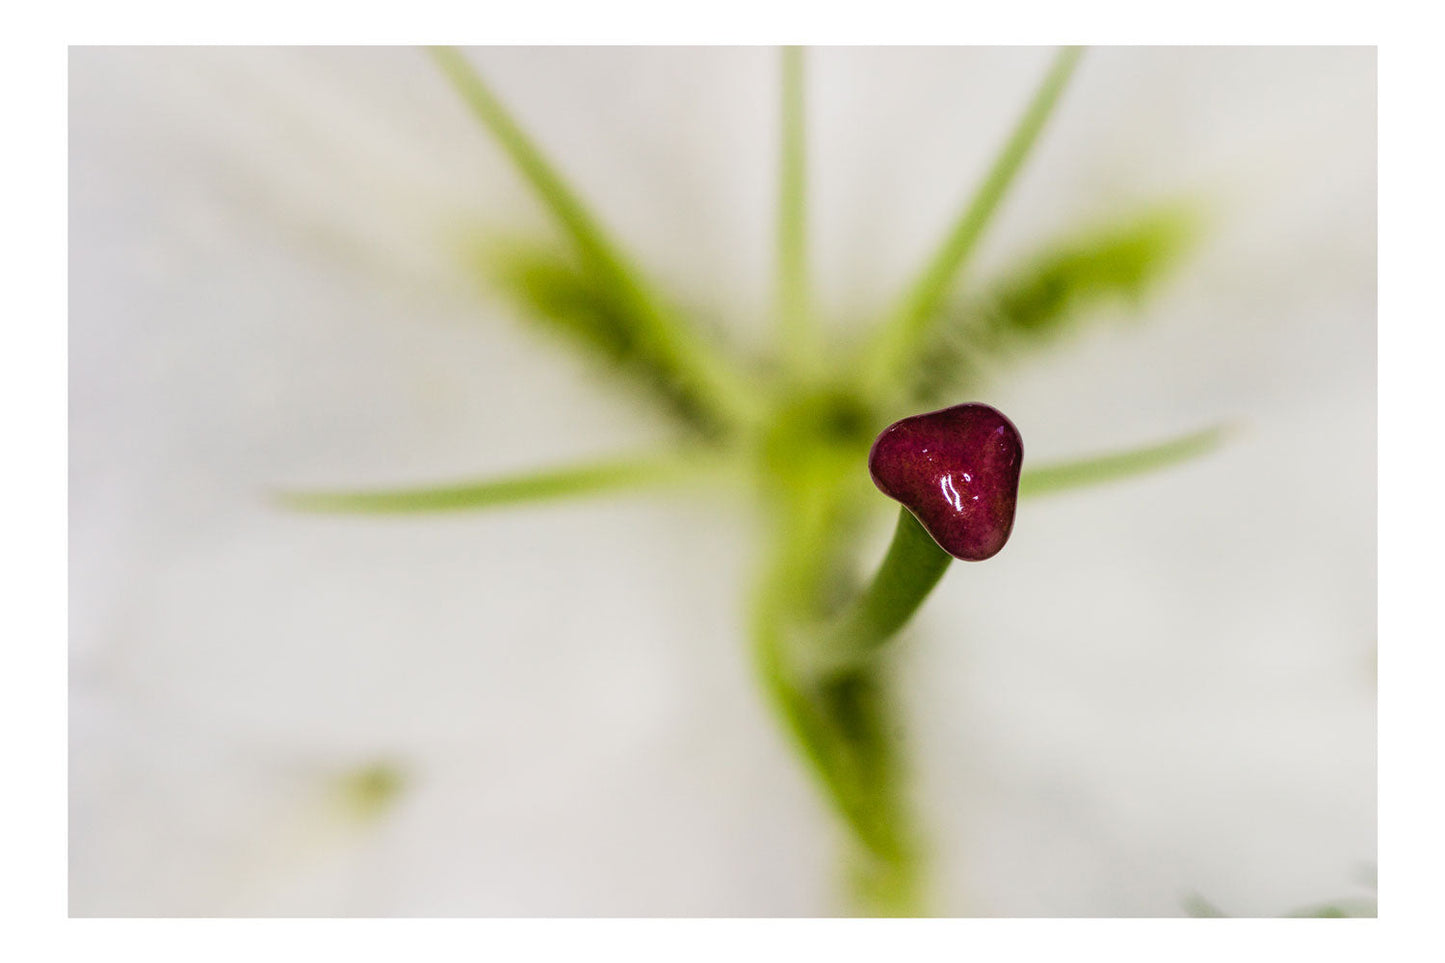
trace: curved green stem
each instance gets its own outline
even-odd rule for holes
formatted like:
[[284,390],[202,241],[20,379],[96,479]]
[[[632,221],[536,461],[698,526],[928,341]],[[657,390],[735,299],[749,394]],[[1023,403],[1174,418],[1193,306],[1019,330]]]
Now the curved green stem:
[[753,626],[756,666],[770,701],[821,790],[846,827],[850,840],[848,863],[856,909],[866,915],[913,916],[923,913],[922,860],[902,786],[903,774],[897,736],[898,722],[887,694],[887,675],[877,661],[827,678],[811,678],[796,671],[789,653],[798,636],[797,614],[772,587],[765,587],[758,599]]
[[809,603],[819,571],[817,551],[798,551],[798,547],[822,547],[806,524],[780,541],[775,561],[760,589],[753,626],[757,667],[773,705],[853,839],[851,871],[857,905],[869,915],[918,915],[924,910],[923,861],[904,790],[905,774],[886,659],[881,658],[884,643],[905,625],[952,560],[904,509],[892,544],[874,580],[838,619],[820,625]]
[[887,553],[873,579],[862,593],[822,634],[810,655],[812,671],[825,675],[833,675],[869,661],[906,625],[942,577],[952,559],[934,540],[907,508],[900,508],[899,520]]
[[923,861],[905,791],[904,754],[886,660],[878,659],[826,676],[810,671],[802,657],[824,629],[828,587],[846,552],[850,499],[841,478],[814,472],[810,484],[780,488],[772,493],[777,500],[770,560],[756,587],[752,625],[755,665],[770,703],[846,832],[854,911],[869,915],[918,915],[923,909]]

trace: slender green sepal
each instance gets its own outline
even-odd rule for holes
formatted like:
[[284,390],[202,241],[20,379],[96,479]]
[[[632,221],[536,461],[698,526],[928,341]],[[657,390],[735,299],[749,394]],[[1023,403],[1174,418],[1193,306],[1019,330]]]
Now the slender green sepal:
[[715,460],[679,455],[665,455],[642,458],[620,459],[518,475],[432,487],[373,491],[284,492],[274,496],[284,507],[311,512],[379,514],[418,513],[484,509],[562,499],[667,484],[698,475],[705,467],[716,467]]
[[1087,458],[1054,463],[1023,471],[1019,491],[1020,497],[1037,497],[1120,480],[1170,467],[1200,456],[1216,448],[1229,435],[1229,427],[1221,425],[1188,434],[1154,445]]
[[872,397],[885,397],[898,390],[937,317],[951,287],[1030,152],[1072,74],[1082,49],[1068,46],[1058,52],[1046,76],[984,178],[954,224],[943,243],[870,344],[863,360],[863,386]]
[[648,351],[673,371],[676,377],[716,410],[722,420],[736,424],[756,420],[759,406],[755,391],[721,354],[698,339],[695,331],[663,306],[567,182],[530,139],[460,51],[451,47],[431,48],[432,56],[449,82],[492,135],[566,233],[586,265],[614,290],[616,299],[624,305]]

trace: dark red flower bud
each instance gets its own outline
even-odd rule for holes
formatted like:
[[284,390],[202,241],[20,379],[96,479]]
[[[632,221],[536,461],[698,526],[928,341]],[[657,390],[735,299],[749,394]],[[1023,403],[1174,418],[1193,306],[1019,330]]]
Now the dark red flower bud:
[[876,486],[887,495],[904,504],[946,553],[969,562],[986,559],[999,552],[1010,536],[1013,524],[1023,455],[1021,436],[1010,420],[988,404],[970,403],[905,418],[888,427],[878,436],[870,452],[869,467]]

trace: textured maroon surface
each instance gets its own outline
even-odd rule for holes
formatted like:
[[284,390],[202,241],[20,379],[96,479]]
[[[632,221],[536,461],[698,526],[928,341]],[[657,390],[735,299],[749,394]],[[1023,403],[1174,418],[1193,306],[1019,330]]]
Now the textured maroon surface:
[[1022,437],[1009,419],[989,405],[969,403],[906,418],[886,428],[875,441],[869,456],[870,472],[878,488],[907,507],[942,548],[956,558],[975,562],[996,555],[1009,538],[1013,525],[1023,453]]

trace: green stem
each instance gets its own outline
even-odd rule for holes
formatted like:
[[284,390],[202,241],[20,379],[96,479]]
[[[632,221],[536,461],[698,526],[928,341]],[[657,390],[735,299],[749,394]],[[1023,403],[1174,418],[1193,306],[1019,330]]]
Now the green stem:
[[888,550],[874,578],[856,600],[831,623],[808,655],[812,659],[811,670],[822,675],[833,675],[869,662],[910,620],[942,577],[953,559],[934,540],[906,508],[900,508],[898,523]]
[[807,282],[807,250],[805,95],[803,73],[804,52],[800,47],[784,47],[781,53],[781,132],[777,232],[777,282],[778,312],[784,361],[794,375],[805,379],[817,370],[820,359],[821,343],[809,313]]
[[955,277],[968,258],[1030,152],[1069,79],[1081,53],[1081,48],[1067,46],[1058,52],[1049,71],[988,172],[931,261],[911,287],[896,310],[869,347],[864,360],[863,385],[872,397],[886,397],[910,371],[915,354],[924,342]]
[[773,707],[819,787],[851,834],[848,863],[858,907],[866,915],[919,915],[923,905],[922,864],[900,783],[902,775],[896,736],[898,724],[886,694],[886,677],[879,664],[868,665],[825,680],[806,680],[793,671],[789,656],[791,618],[775,594],[765,588],[757,604],[753,626],[756,668]]
[[903,785],[905,776],[894,699],[888,697],[888,668],[882,659],[825,677],[805,670],[799,655],[821,630],[820,611],[831,575],[845,550],[848,527],[845,487],[816,476],[812,484],[778,490],[771,559],[759,578],[751,624],[756,668],[773,709],[849,836],[848,861],[856,910],[867,915],[915,915],[922,911],[922,861]]

